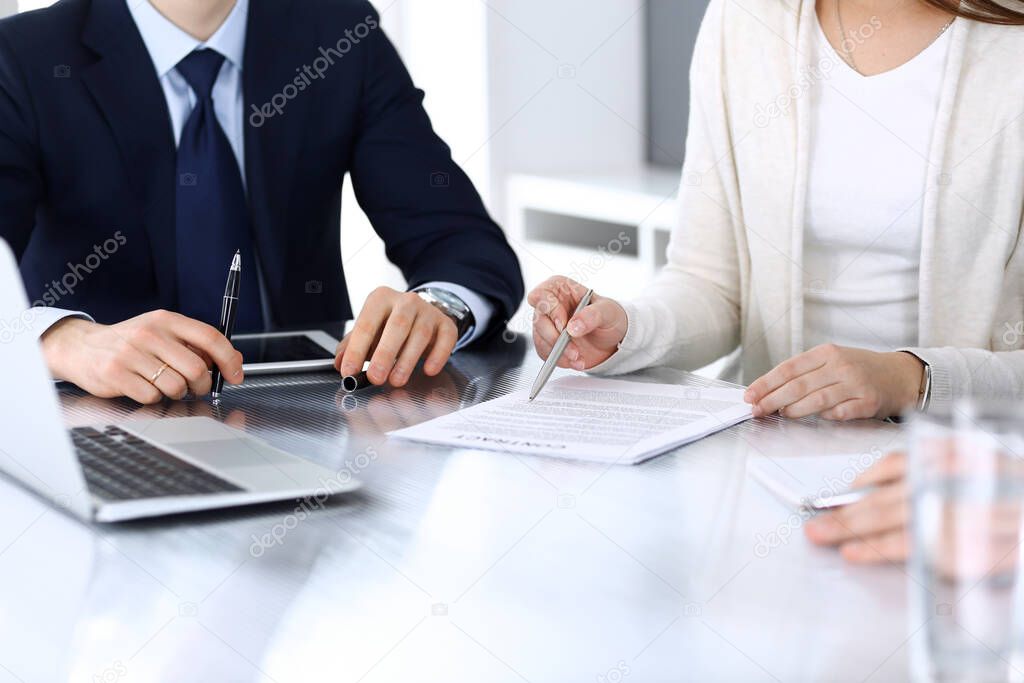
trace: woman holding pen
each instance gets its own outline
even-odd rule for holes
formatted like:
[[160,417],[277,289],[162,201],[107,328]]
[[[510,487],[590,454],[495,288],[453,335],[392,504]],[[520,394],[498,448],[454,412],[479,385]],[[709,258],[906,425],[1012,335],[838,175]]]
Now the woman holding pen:
[[[909,408],[937,408],[965,395],[1010,399],[1024,397],[1024,247],[1021,236],[1024,179],[1024,87],[1024,4],[989,0],[762,0],[753,4],[712,0],[700,31],[690,77],[690,123],[679,200],[679,218],[668,247],[668,263],[640,297],[626,302],[599,295],[579,315],[568,316],[587,288],[561,276],[550,279],[530,293],[537,350],[544,358],[564,325],[573,336],[560,365],[599,374],[619,374],[658,364],[695,370],[741,347],[741,374],[755,417],[776,413],[793,418],[816,414],[834,420],[894,416]],[[821,541],[845,542],[838,534]]]

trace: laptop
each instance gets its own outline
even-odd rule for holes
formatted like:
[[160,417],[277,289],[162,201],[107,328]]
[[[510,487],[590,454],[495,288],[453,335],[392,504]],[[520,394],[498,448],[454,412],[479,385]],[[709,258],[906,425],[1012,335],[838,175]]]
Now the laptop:
[[311,497],[321,498],[358,489],[356,481],[282,450],[208,417],[160,418],[105,423],[67,429],[63,422],[55,386],[45,366],[28,303],[14,256],[6,243],[0,239],[0,467],[0,471],[77,517],[98,522],[113,522],[178,513]]

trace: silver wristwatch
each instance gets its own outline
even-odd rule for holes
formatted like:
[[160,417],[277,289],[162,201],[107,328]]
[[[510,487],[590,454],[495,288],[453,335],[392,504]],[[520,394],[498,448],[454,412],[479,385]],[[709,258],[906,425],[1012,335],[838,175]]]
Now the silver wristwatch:
[[918,412],[927,412],[930,403],[932,388],[932,371],[930,365],[924,360],[919,358],[923,365],[923,370],[922,381],[919,390],[918,402],[916,408]]
[[417,296],[439,309],[455,322],[460,340],[475,328],[475,319],[468,305],[460,298],[447,290],[430,287],[416,290]]

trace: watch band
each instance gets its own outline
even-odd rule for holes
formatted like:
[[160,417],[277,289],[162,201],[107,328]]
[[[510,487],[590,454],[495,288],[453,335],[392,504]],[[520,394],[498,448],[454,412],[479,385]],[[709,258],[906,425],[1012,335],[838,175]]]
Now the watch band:
[[914,356],[920,360],[923,365],[923,370],[922,381],[919,390],[918,403],[916,407],[919,412],[926,412],[929,406],[931,396],[932,378],[932,373],[930,365],[925,361],[916,356]]
[[456,325],[460,341],[475,326],[475,320],[472,311],[457,295],[447,291],[440,291],[435,288],[428,287],[415,291],[420,298],[434,306],[450,318]]

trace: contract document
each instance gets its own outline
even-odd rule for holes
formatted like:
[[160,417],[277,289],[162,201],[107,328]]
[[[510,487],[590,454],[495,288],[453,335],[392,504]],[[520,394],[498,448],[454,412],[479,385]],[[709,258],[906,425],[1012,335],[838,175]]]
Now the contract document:
[[391,437],[440,445],[493,450],[617,464],[636,464],[677,447],[704,437],[750,418],[751,406],[742,401],[743,389],[697,387],[572,376],[550,382],[534,401],[528,401],[528,391],[517,392],[407,428],[390,432]]

